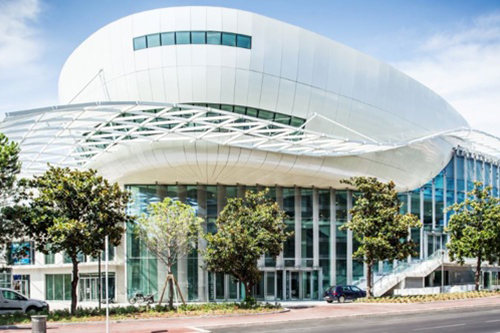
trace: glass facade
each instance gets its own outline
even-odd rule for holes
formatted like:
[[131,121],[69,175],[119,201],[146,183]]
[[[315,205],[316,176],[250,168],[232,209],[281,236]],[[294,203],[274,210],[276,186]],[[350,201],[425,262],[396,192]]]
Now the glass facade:
[[[353,256],[359,245],[352,233],[339,229],[350,217],[347,210],[355,204],[356,193],[346,190],[336,190],[328,188],[269,187],[269,197],[275,199],[286,213],[287,229],[295,234],[285,242],[283,253],[277,259],[266,255],[259,264],[263,272],[261,282],[254,290],[254,297],[263,300],[317,299],[328,286],[336,284],[350,284],[364,277],[363,263]],[[436,177],[420,188],[399,195],[402,213],[410,212],[419,217],[423,224],[422,228],[411,230],[410,237],[417,245],[417,256],[407,260],[422,260],[445,246],[447,237],[444,231],[451,213],[446,213],[446,207],[465,198],[466,185],[478,180],[493,186],[492,193],[498,194],[499,174],[498,165],[481,157],[458,149],[449,163]],[[207,223],[207,232],[216,232],[215,220],[229,198],[242,197],[247,190],[257,191],[266,187],[246,185],[128,185],[134,199],[129,211],[136,215],[143,213],[149,203],[157,202],[167,196],[177,200],[188,202]],[[177,265],[175,272],[181,286],[183,285],[190,301],[221,300],[232,300],[244,297],[240,284],[234,277],[204,272],[201,268],[202,258],[194,250],[184,262]],[[148,293],[158,292],[158,283],[165,277],[159,263],[127,228],[127,286],[129,293],[133,290]],[[387,261],[379,264],[380,273],[390,271],[399,263]]]
[[155,47],[168,45],[197,44],[222,45],[248,49],[251,49],[252,41],[252,37],[247,35],[231,33],[229,32],[207,31],[177,31],[175,32],[166,32],[153,34],[137,37],[133,39],[133,49],[138,50]]

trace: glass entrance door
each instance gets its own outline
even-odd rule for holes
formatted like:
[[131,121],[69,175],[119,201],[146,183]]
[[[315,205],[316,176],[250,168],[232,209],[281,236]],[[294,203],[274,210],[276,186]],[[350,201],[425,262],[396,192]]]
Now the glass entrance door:
[[299,276],[299,272],[292,272],[294,271],[288,273],[290,273],[290,300],[296,300],[300,299],[300,285],[299,287],[300,281]]

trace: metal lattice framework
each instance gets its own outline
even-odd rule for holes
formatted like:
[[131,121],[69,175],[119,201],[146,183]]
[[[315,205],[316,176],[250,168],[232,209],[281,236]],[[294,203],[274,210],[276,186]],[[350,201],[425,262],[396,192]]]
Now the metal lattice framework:
[[[8,113],[6,118],[0,125],[0,131],[21,145],[20,159],[23,163],[23,174],[34,174],[46,171],[48,163],[59,166],[80,167],[84,168],[114,147],[139,141],[153,142],[179,140],[203,140],[218,144],[290,154],[314,156],[342,156],[355,155],[392,149],[429,139],[436,136],[450,135],[463,139],[470,137],[472,132],[468,129],[460,129],[410,141],[397,143],[388,143],[378,142],[367,137],[366,141],[357,140],[314,132],[306,129],[307,122],[299,128],[226,111],[211,108],[171,103],[119,102],[101,102],[61,106]],[[490,152],[500,145],[500,139],[489,136]],[[486,135],[479,133],[475,141],[480,141]],[[344,126],[347,130],[358,133]]]

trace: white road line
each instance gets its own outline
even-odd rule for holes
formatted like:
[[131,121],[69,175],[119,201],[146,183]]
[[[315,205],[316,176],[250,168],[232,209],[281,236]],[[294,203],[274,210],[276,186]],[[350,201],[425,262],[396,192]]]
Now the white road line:
[[493,320],[485,321],[486,323],[499,322],[500,322],[500,319],[496,319],[498,320]]
[[424,328],[414,329],[413,331],[433,330],[437,329],[453,327],[463,326],[467,325],[464,323],[460,324],[449,325],[433,327]]
[[211,333],[211,331],[195,327],[186,327],[189,329],[193,330],[197,332],[204,333]]

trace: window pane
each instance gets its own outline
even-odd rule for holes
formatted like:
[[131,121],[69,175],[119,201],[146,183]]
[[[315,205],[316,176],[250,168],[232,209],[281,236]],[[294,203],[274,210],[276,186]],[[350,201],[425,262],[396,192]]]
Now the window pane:
[[144,36],[141,37],[133,38],[134,50],[138,50],[146,48],[146,37]]
[[160,46],[160,34],[154,34],[152,35],[148,35],[147,38],[147,46],[148,48],[153,47]]
[[161,33],[161,44],[164,45],[171,45],[175,44],[175,34],[176,33],[172,32]]
[[260,110],[259,113],[259,118],[267,120],[271,120],[272,121],[274,117],[274,113],[273,113],[269,111],[264,110]]
[[290,125],[290,123],[291,117],[287,115],[280,114],[276,114],[275,118],[275,122],[282,123],[280,124]]
[[206,44],[206,34],[205,32],[195,31],[196,32],[191,32],[192,44]]
[[176,32],[176,44],[190,44],[190,32],[184,31],[186,32]]
[[222,45],[235,46],[236,46],[236,35],[232,33],[222,33]]
[[245,114],[245,107],[239,106],[235,106],[234,108],[234,112],[240,114]]
[[221,33],[219,32],[207,32],[207,44],[211,44],[220,45],[221,43]]
[[251,37],[242,35],[237,35],[237,46],[249,49],[251,48]]
[[257,117],[258,110],[251,108],[247,108],[247,115],[253,117]]
[[302,119],[296,117],[292,117],[291,124],[291,125],[295,127],[299,127],[303,125],[305,121]]

